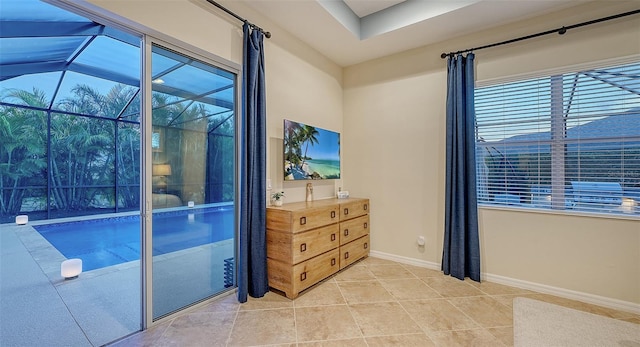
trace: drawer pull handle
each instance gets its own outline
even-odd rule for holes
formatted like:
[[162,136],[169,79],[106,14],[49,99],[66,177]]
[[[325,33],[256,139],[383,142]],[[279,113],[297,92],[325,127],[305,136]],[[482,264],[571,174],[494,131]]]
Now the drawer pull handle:
[[306,280],[307,277],[306,272],[304,272],[300,274],[300,281],[302,281]]
[[368,204],[364,204],[364,207],[363,207],[366,212],[368,209]]
[[307,248],[306,243],[302,243],[300,246],[300,252],[305,252]]
[[365,242],[364,245],[364,249],[367,249],[368,247],[368,243]]
[[305,225],[306,223],[306,217],[301,217],[300,220],[300,225]]
[[332,234],[331,235],[331,241],[335,241],[336,239],[336,234],[334,233]]
[[335,211],[331,211],[331,217],[332,219],[335,218],[336,214]]
[[344,215],[348,215],[349,213],[349,209],[348,208],[344,208]]
[[336,260],[337,259],[333,258],[331,260],[331,266],[335,266],[336,264]]
[[349,235],[349,230],[347,229],[344,230],[344,235],[345,237]]
[[344,257],[346,259],[350,258],[349,257],[349,252],[345,252]]
[[366,221],[364,224],[364,225],[365,230],[368,226],[368,224]]

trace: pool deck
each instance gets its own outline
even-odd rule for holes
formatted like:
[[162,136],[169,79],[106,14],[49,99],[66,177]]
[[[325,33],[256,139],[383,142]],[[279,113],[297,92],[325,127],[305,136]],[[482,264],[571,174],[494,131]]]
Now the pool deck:
[[[77,279],[64,280],[60,274],[60,264],[65,258],[30,225],[0,224],[0,346],[99,346],[140,330],[140,269],[139,260],[82,273]],[[197,292],[193,288],[223,287],[224,260],[234,255],[234,240],[227,240],[154,257],[154,309],[158,312],[168,312],[208,296],[207,291]],[[212,268],[201,264],[212,264]]]
[[68,307],[41,267],[24,245],[19,235],[23,234],[29,226],[22,226],[3,224],[0,233],[0,344],[8,346],[41,346],[53,343],[62,346],[89,346],[93,345],[76,322]]

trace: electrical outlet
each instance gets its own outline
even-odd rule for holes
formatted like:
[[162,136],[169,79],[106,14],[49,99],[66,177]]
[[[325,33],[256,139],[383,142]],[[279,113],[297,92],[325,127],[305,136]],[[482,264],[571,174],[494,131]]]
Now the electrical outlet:
[[420,246],[424,246],[426,241],[425,242],[425,237],[423,236],[418,236],[417,240],[417,244]]

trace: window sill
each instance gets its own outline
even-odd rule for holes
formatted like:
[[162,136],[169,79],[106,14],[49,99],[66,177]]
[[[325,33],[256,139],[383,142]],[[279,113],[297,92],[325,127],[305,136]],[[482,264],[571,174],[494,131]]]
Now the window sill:
[[492,205],[478,204],[478,209],[489,210],[511,211],[516,212],[536,213],[543,214],[547,214],[582,217],[597,218],[640,221],[640,215],[636,214],[612,214],[565,210],[555,210],[536,208],[532,208],[512,206],[496,206]]

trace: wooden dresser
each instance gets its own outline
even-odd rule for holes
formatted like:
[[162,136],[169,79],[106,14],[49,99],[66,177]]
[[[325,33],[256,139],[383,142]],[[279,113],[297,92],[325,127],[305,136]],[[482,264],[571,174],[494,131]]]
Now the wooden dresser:
[[287,203],[280,207],[271,206],[267,207],[266,233],[269,286],[285,293],[288,298],[293,299],[301,292],[369,254],[369,199],[348,198],[346,199],[327,199],[310,202]]

